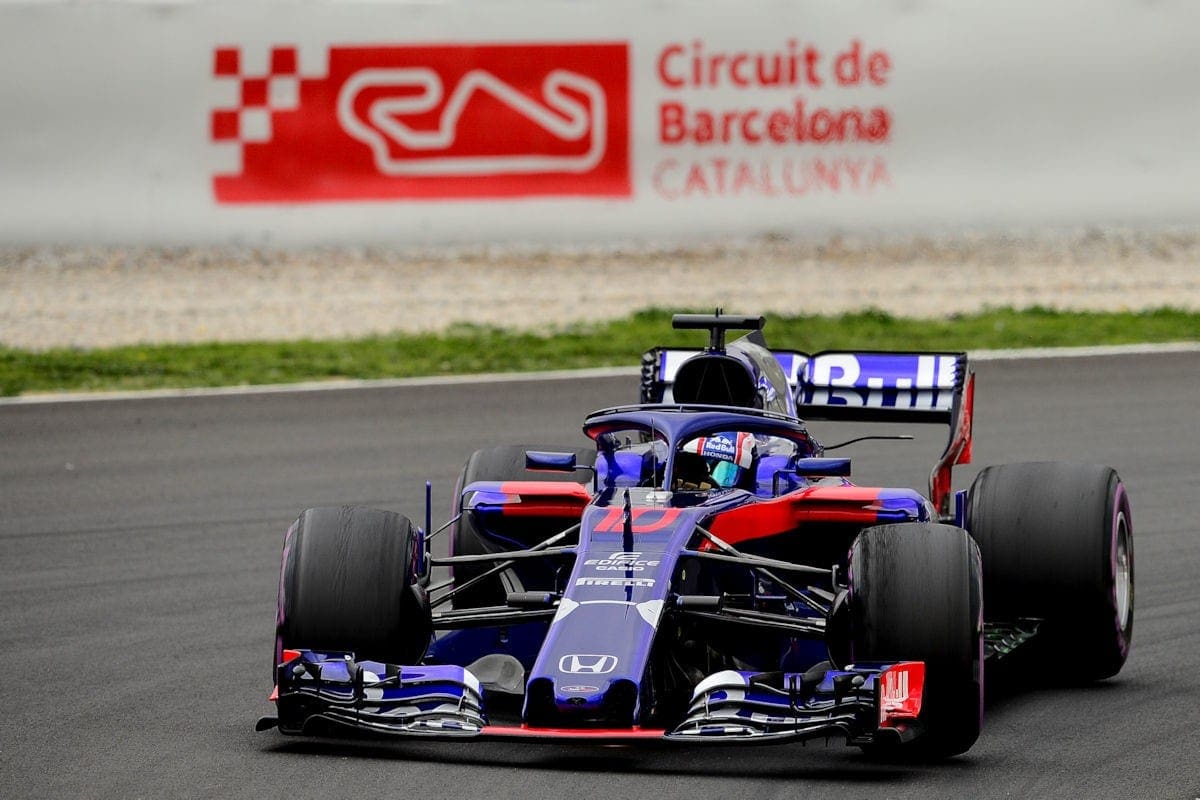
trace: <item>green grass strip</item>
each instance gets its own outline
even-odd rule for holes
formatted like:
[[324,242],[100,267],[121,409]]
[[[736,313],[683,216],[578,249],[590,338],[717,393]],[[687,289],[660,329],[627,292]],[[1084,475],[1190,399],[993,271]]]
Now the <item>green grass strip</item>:
[[[668,310],[649,310],[609,323],[564,328],[547,334],[516,332],[473,326],[456,326],[442,334],[385,336],[351,340],[227,343],[130,346],[105,349],[59,349],[39,352],[0,347],[0,394],[11,396],[24,393],[67,390],[109,390],[265,384],[344,378],[361,379],[574,368],[638,364],[640,353],[654,345],[699,346],[705,341],[703,332],[672,330]],[[936,320],[903,319],[878,311],[829,316],[769,317],[765,333],[771,345],[813,352],[824,349],[894,349],[965,350],[1200,340],[1200,313],[1168,308],[1136,313],[1067,312],[1037,308],[1019,311],[1000,309]]]

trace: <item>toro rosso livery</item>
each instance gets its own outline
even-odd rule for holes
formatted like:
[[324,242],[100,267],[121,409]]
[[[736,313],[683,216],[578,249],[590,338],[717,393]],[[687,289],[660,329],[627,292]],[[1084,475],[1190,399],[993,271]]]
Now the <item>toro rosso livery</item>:
[[[326,734],[347,728],[404,736],[758,742],[837,736],[872,753],[940,757],[967,751],[981,731],[985,663],[1024,648],[1085,682],[1117,674],[1128,655],[1133,617],[1133,527],[1124,486],[1110,467],[1052,462],[987,467],[967,491],[951,492],[951,467],[970,461],[974,380],[964,353],[802,352],[767,350],[761,317],[720,316],[677,315],[674,326],[709,331],[704,350],[653,349],[644,356],[640,404],[592,412],[584,421],[588,448],[509,446],[477,451],[465,464],[448,523],[432,530],[428,498],[422,527],[393,512],[355,507],[309,508],[287,532],[283,548],[273,669],[277,715],[258,724],[288,734]],[[948,424],[948,443],[932,470],[928,496],[906,488],[866,488],[850,482],[851,462],[813,438],[803,418]],[[449,557],[432,555],[438,536],[450,538]],[[752,332],[727,344],[726,333],[736,328]]]

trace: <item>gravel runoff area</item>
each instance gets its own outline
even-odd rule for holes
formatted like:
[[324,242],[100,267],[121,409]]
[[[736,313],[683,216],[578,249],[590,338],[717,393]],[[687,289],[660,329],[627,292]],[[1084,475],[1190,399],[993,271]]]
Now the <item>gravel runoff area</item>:
[[633,310],[656,306],[703,308],[721,306],[734,313],[839,313],[873,307],[902,316],[934,317],[1004,306],[1094,310],[1133,310],[1169,306],[1200,311],[1200,229],[1149,232],[1092,229],[1075,233],[1008,236],[993,234],[878,239],[835,237],[819,242],[774,238],[681,246],[636,245],[583,248],[486,247],[433,250],[338,248],[287,250],[201,247],[178,249],[124,248],[0,248],[0,344],[20,348],[99,347],[138,343],[346,338],[393,332],[438,331],[460,323],[539,329],[624,316]]

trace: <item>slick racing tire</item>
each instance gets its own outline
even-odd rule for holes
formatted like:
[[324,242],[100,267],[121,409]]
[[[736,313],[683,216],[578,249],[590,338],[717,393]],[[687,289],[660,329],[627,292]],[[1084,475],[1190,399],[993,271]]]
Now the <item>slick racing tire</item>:
[[[524,481],[589,483],[593,473],[585,468],[572,474],[527,470],[525,466],[525,451],[534,450],[575,453],[578,466],[593,466],[597,457],[594,447],[558,447],[534,445],[505,445],[477,450],[467,461],[460,474],[453,498],[452,517],[458,514],[463,487],[477,481]],[[474,511],[466,511],[459,520],[450,526],[451,555],[472,555],[501,552],[507,549],[514,549],[514,545],[505,546],[483,532],[483,525]],[[500,576],[494,576],[455,596],[453,603],[456,608],[503,605],[506,599],[506,591]],[[451,573],[457,587],[489,569],[492,565],[463,564],[451,566]]]
[[416,664],[423,656],[431,638],[431,616],[424,592],[417,582],[417,540],[410,520],[393,512],[360,507],[318,507],[304,511],[287,532],[283,551],[279,590],[275,663],[280,664],[283,648],[352,652],[356,658],[399,664]]
[[926,673],[917,737],[907,742],[882,739],[864,749],[872,756],[905,759],[940,759],[967,751],[977,739],[982,725],[983,696],[982,580],[979,550],[965,530],[949,525],[929,523],[907,523],[872,527],[861,532],[852,543],[849,565],[849,619],[850,657],[855,662],[924,661]]
[[1052,462],[995,465],[980,472],[969,491],[966,526],[981,548],[984,572],[985,606],[989,622],[1027,617],[1044,619],[1033,644],[1050,659],[1062,659],[1071,679],[1085,682],[1107,678],[1119,672],[1128,656],[1133,628],[1134,592],[1133,528],[1128,495],[1117,473],[1108,466]]

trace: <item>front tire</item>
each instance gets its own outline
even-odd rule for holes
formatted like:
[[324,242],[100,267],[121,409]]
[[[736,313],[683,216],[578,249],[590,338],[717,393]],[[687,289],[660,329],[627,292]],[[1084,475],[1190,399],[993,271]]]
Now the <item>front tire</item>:
[[274,665],[281,663],[283,648],[353,652],[356,658],[399,664],[416,664],[423,657],[431,637],[431,615],[416,576],[417,542],[409,519],[391,511],[349,506],[314,508],[304,511],[287,532],[283,551],[279,591]]
[[1044,619],[1037,637],[1046,656],[1070,663],[1070,676],[1085,682],[1106,678],[1120,671],[1129,654],[1133,630],[1134,590],[1133,527],[1128,495],[1117,473],[1108,466],[1051,462],[995,465],[980,472],[970,489],[966,526],[981,547],[984,569],[985,601],[989,619],[1002,620],[1030,617]]
[[[525,455],[528,450],[546,450],[575,453],[579,465],[594,465],[596,457],[595,447],[550,447],[531,445],[504,445],[478,450],[469,458],[460,474],[454,495],[453,515],[458,514],[462,490],[472,483],[482,481],[524,481],[585,483],[591,480],[591,470],[580,470],[573,474],[528,470],[525,466]],[[450,527],[451,555],[473,555],[501,552],[512,547],[504,545],[486,533],[484,525],[475,512],[468,510]],[[506,602],[505,586],[499,576],[494,576],[457,595],[454,599],[455,608],[502,605]],[[456,586],[461,586],[490,568],[492,564],[460,564],[450,567]],[[526,527],[539,533],[552,534],[557,530],[540,531],[535,523],[526,523]]]
[[855,662],[924,661],[926,677],[920,718],[922,732],[909,743],[880,742],[866,749],[873,756],[940,759],[967,751],[979,736],[983,713],[982,581],[979,550],[966,532],[954,526],[930,523],[904,523],[867,528],[852,543],[849,566],[849,620],[850,658]]

